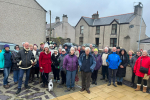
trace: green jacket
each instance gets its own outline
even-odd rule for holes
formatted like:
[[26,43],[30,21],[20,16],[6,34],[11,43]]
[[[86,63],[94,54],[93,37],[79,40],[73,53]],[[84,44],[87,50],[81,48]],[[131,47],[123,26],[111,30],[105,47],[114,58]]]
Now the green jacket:
[[4,48],[0,54],[0,69],[4,68],[4,55],[5,51]]

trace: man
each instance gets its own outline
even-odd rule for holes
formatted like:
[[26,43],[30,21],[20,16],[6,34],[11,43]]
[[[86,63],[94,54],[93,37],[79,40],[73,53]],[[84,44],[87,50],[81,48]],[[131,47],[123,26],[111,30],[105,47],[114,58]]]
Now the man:
[[116,52],[119,56],[120,48],[121,47],[117,47],[117,52]]
[[112,50],[108,47],[110,46],[106,46],[108,49],[108,53],[111,54],[112,52]]
[[10,72],[12,64],[12,56],[9,49],[11,48],[8,46],[10,45],[6,44],[4,46],[4,55],[3,53],[4,56],[4,60],[3,58],[4,64],[4,74],[3,85],[5,89],[6,87],[6,89],[10,87],[8,84],[8,79]]
[[67,45],[65,45],[64,48],[67,54],[69,54],[70,51],[69,50]]
[[113,72],[113,84],[116,88],[117,86],[115,83],[116,75],[118,67],[119,66],[121,62],[120,57],[117,53],[116,55],[116,47],[113,47],[112,52],[108,57],[109,58],[105,61],[107,62],[109,66],[108,70],[109,74],[109,81],[108,86],[112,85],[111,84],[111,78]]
[[91,43],[89,46],[92,51],[93,46]]
[[90,81],[92,72],[93,72],[96,65],[96,62],[94,57],[90,52],[90,48],[88,47],[85,48],[85,53],[81,55],[81,56],[78,61],[79,63],[81,73],[82,81],[82,87],[81,92],[85,90],[88,92],[86,93],[90,93],[89,86],[90,88]]
[[132,57],[130,63],[131,68],[132,66],[132,87],[136,86],[134,85],[135,77],[135,73],[133,71],[136,60],[141,56],[141,52],[139,51],[137,51],[135,56]]
[[54,43],[54,49],[57,49],[57,43]]
[[81,49],[79,57],[83,54],[85,53],[85,46],[83,45]]
[[25,70],[26,72],[26,78],[24,86],[25,86],[25,89],[29,89],[30,87],[29,88],[28,83],[30,72],[30,70],[32,66],[32,63],[34,66],[34,63],[33,63],[35,59],[33,54],[32,51],[29,50],[29,44],[27,41],[24,45],[24,47],[22,51],[21,49],[18,53],[17,61],[20,69],[19,74],[18,91],[17,89],[16,95],[17,94],[19,94],[21,92],[22,80]]
[[106,82],[108,79],[108,63],[107,65],[106,60],[108,57],[109,53],[108,52],[108,48],[106,47],[105,46],[104,51],[101,56],[102,56],[102,72],[103,78],[99,80],[105,80],[105,75],[107,75],[107,79]]

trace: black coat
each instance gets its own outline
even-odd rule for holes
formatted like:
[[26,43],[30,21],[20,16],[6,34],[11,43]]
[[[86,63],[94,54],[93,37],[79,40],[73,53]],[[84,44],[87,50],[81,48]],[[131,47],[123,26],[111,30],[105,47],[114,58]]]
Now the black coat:
[[[125,68],[120,68],[120,66],[118,66],[118,68],[117,75],[115,76],[120,77],[125,77],[126,73],[126,68],[128,64],[128,59],[126,51],[124,50],[123,48],[120,52],[120,58],[122,61],[120,65],[121,65]],[[124,56],[123,54],[122,56],[121,52],[123,49],[125,52]]]
[[59,65],[59,61],[57,60],[60,55],[58,54],[56,57],[54,53],[53,53],[51,58],[52,60],[52,67],[58,67]]
[[17,64],[17,52],[13,51],[12,54],[12,70],[19,70],[19,66]]

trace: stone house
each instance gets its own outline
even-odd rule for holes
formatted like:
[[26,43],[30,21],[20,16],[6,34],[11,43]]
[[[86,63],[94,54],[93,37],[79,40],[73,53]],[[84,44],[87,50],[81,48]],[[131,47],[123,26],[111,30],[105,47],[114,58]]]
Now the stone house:
[[17,44],[21,46],[22,44],[22,42],[28,42],[33,44],[35,43],[39,45],[40,43],[45,41],[46,17],[46,10],[35,0],[0,0],[0,41],[8,42]]
[[[114,47],[119,46],[126,49],[127,51],[131,49],[135,51],[136,51],[138,47],[137,42],[138,38],[139,40],[139,35],[141,19],[142,9],[143,9],[140,4],[139,4],[135,6],[134,11],[133,13],[129,13],[125,14],[111,16],[98,18],[100,17],[99,16],[98,11],[97,13],[92,15],[92,18],[86,17],[83,16],[79,21],[75,27],[75,43],[81,45],[85,43],[92,43],[98,45],[99,49],[106,47],[104,46]],[[146,29],[146,25],[143,19],[142,19],[141,38],[141,39],[145,39],[147,37],[145,33]]]
[[[65,39],[70,38],[70,42],[75,43],[75,28],[68,23],[68,19],[67,15],[63,15],[62,17],[62,21],[60,21],[60,17],[56,17],[55,20],[55,22],[53,23],[51,23],[51,33],[51,37],[56,38],[60,37]],[[47,31],[46,37],[47,42],[49,39],[49,35],[50,31],[49,33],[50,25],[50,24],[47,24],[46,27],[46,33]]]

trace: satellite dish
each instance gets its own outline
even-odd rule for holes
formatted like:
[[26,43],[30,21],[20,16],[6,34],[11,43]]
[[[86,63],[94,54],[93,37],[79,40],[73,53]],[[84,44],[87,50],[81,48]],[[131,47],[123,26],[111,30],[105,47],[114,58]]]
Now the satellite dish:
[[133,28],[134,26],[135,25],[130,25],[129,28]]

